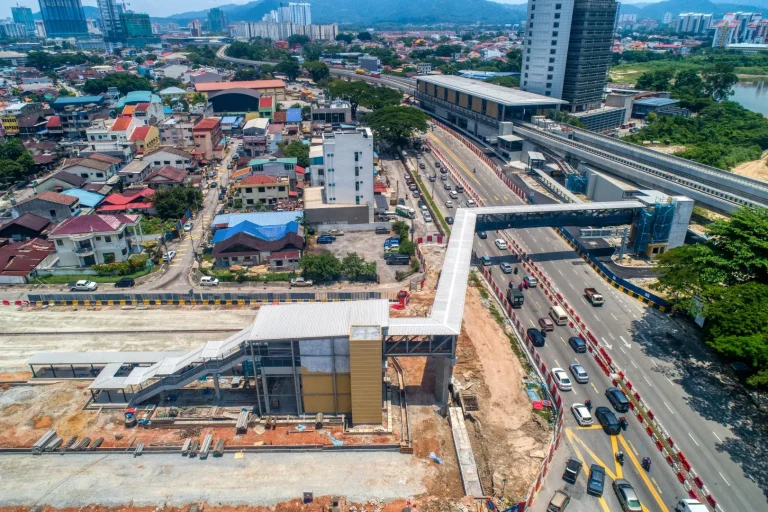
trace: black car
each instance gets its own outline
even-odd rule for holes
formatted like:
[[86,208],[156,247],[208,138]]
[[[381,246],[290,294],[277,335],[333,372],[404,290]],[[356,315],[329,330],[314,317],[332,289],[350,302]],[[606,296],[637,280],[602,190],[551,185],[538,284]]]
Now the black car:
[[453,225],[454,223],[454,218],[451,216],[447,216],[449,217],[445,217],[446,223],[450,225]]
[[601,466],[597,464],[592,464],[590,467],[587,486],[587,493],[597,496],[602,496],[604,490],[605,474],[605,469]]
[[572,457],[567,461],[563,477],[564,480],[570,483],[575,484],[579,474],[582,468],[582,462],[576,458]]
[[610,409],[606,407],[596,407],[594,415],[600,423],[605,433],[612,435],[619,435],[621,429],[618,421],[614,413],[610,411]]
[[458,184],[457,184],[455,188],[456,191],[460,193],[464,192],[464,187],[462,185]]
[[408,265],[410,262],[410,257],[406,255],[402,254],[393,254],[386,258],[387,265]]
[[115,282],[114,287],[121,288],[130,288],[134,286],[135,286],[135,280],[132,278],[125,277]]
[[568,342],[573,349],[576,353],[585,353],[587,350],[586,342],[579,337],[570,337]]
[[535,347],[541,347],[545,346],[545,341],[546,339],[544,335],[539,329],[534,328],[528,328],[527,333],[528,340],[529,338]]
[[477,235],[480,239],[487,239],[488,235],[487,236],[487,232],[483,231],[479,231],[478,230]]
[[375,233],[378,234],[388,234],[392,231],[388,228],[384,227],[378,227],[375,229]]
[[615,387],[611,387],[606,390],[605,394],[608,399],[616,411],[621,413],[625,413],[629,411],[629,401],[625,394],[619,389]]
[[319,244],[329,244],[333,243],[334,239],[333,237],[326,235],[322,235],[318,237],[317,238],[316,242]]

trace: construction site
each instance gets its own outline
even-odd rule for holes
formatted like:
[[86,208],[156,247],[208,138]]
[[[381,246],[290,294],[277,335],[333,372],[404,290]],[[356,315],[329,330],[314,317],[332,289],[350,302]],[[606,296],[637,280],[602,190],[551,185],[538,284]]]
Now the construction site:
[[[547,417],[533,410],[523,383],[529,378],[477,280],[465,290],[465,316],[457,335],[414,336],[402,333],[382,344],[382,328],[391,333],[415,323],[422,329],[434,307],[438,277],[446,247],[422,245],[427,272],[423,288],[393,307],[385,301],[252,308],[195,306],[140,309],[113,307],[5,308],[2,321],[0,377],[0,472],[9,476],[0,483],[0,506],[19,507],[32,503],[57,508],[92,506],[111,508],[172,507],[277,508],[300,503],[319,509],[341,499],[348,507],[400,510],[410,504],[437,510],[472,509],[474,496],[495,496],[502,503],[524,499],[553,439]],[[189,354],[208,350],[221,354],[202,369]],[[234,468],[259,474],[240,483],[229,475]],[[475,468],[473,479],[462,468],[468,450]],[[110,486],[104,486],[96,476],[110,474]],[[452,384],[446,381],[446,359],[451,364]],[[204,478],[209,483],[204,491],[194,484]],[[285,312],[301,322],[286,323]]]

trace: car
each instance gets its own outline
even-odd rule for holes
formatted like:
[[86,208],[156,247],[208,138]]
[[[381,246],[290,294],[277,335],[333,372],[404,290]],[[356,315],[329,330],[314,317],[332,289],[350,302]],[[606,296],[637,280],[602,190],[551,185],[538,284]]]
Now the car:
[[200,281],[200,286],[219,286],[219,281],[217,278],[210,276],[203,276]]
[[454,217],[450,216],[445,217],[446,224],[453,225],[454,223]]
[[524,284],[526,282],[529,287],[537,287],[538,283],[538,281],[535,277],[531,276],[526,276],[523,280]]
[[433,221],[431,214],[425,212],[423,216],[425,222],[429,223]]
[[557,490],[547,506],[547,512],[561,512],[565,511],[570,501],[570,495],[563,490]]
[[214,181],[213,180],[210,184],[210,188],[217,188],[217,183]]
[[577,363],[570,363],[569,369],[574,378],[575,381],[579,383],[584,384],[589,382],[589,377],[583,366]]
[[449,191],[451,190],[451,186],[450,183],[445,183],[443,186],[444,190],[448,190]]
[[554,325],[552,321],[547,317],[541,317],[543,318],[539,318],[539,324],[541,327],[542,331],[546,331],[545,332],[554,330]]
[[545,342],[546,338],[544,334],[538,329],[534,328],[527,328],[527,339],[531,341],[532,344],[536,347],[541,347],[545,346]]
[[483,239],[487,239],[487,232],[485,231],[478,231],[477,234],[478,238]]
[[334,239],[333,237],[326,235],[321,235],[317,237],[316,242],[319,244],[329,244],[333,243]]
[[437,178],[436,175],[430,175],[429,177],[429,181],[431,182],[435,182]]
[[576,458],[572,457],[567,461],[563,477],[564,480],[570,483],[575,484],[581,471],[582,467],[582,462]]
[[167,251],[169,252],[163,254],[162,258],[164,262],[169,262],[173,260],[176,255],[176,251]]
[[617,412],[624,413],[629,412],[629,401],[623,391],[615,387],[610,387],[606,389],[605,394],[609,401]]
[[336,229],[331,229],[326,233],[334,237],[341,236],[342,236],[344,235],[344,231]]
[[571,410],[577,422],[580,426],[587,426],[592,425],[593,421],[592,416],[589,410],[584,404],[579,403],[575,403],[571,406]]
[[485,255],[484,255],[480,257],[483,266],[488,266],[492,265],[492,262],[489,256]]
[[620,431],[621,431],[619,423],[614,413],[607,407],[602,406],[596,408],[594,415],[597,419],[605,433],[612,435],[619,435]]
[[445,167],[443,167],[439,169],[440,171],[443,175],[447,175],[448,171]]
[[192,231],[193,227],[193,223],[191,221],[184,224],[183,228],[185,232],[189,232]]
[[566,373],[562,368],[556,367],[551,370],[551,374],[558,388],[562,391],[568,391],[572,390],[572,384]]
[[612,484],[613,489],[624,512],[642,512],[642,505],[632,485],[625,479],[615,479]]
[[421,197],[420,192],[417,190],[413,191],[412,192],[413,198],[417,199]]
[[462,193],[464,192],[464,187],[462,185],[458,184],[457,184],[455,188],[457,192]]
[[426,204],[423,200],[419,200],[417,203],[417,205],[421,210],[427,209]]
[[606,473],[604,468],[598,464],[591,464],[587,484],[587,493],[596,496],[602,496],[604,490],[604,486]]
[[435,167],[437,168],[441,168],[441,163],[439,161],[435,161],[434,164]]
[[406,265],[410,264],[410,257],[406,255],[397,253],[399,254],[393,254],[387,257],[386,260],[387,265]]
[[456,199],[458,198],[458,194],[454,191],[450,191],[449,193],[449,197],[453,198],[451,199]]
[[39,185],[39,181],[37,180],[33,180],[29,182],[28,187],[32,188],[35,187]]
[[451,209],[455,208],[454,207],[453,202],[450,200],[446,200],[445,203],[446,208]]
[[426,167],[424,163],[422,162],[419,163],[419,168],[421,169],[425,169]]
[[412,177],[411,176],[407,171],[404,175],[405,179],[407,182],[412,181]]
[[502,239],[497,239],[493,242],[499,250],[506,250],[508,249],[506,241]]
[[473,208],[476,207],[476,202],[472,199],[468,199],[466,202],[466,206],[469,208]]
[[587,349],[586,342],[582,338],[578,337],[570,337],[568,341],[569,344],[573,349],[576,353],[586,353]]
[[386,247],[386,246],[391,244],[394,243],[398,243],[399,245],[400,238],[396,236],[393,236],[385,240],[383,245]]
[[335,242],[336,236],[329,231],[324,231],[320,233],[320,236],[324,236],[331,237]]
[[401,206],[405,206],[406,204],[406,202],[404,198],[399,198],[398,201],[398,205]]
[[[411,183],[408,188],[413,192],[414,192],[418,191],[418,187],[415,183]],[[415,193],[414,196],[415,197],[416,197]]]
[[123,277],[114,284],[114,287],[119,288],[130,288],[134,286],[135,286],[135,280],[132,278],[127,277]]
[[448,179],[448,178],[447,174],[441,174],[440,179],[443,181],[447,181]]
[[503,273],[508,274],[512,273],[513,270],[511,265],[507,262],[503,262],[499,265]]
[[392,231],[389,228],[385,227],[377,227],[375,230],[375,234],[388,234]]
[[70,291],[74,291],[93,292],[98,289],[98,284],[95,282],[87,280],[79,280],[76,282],[70,284]]

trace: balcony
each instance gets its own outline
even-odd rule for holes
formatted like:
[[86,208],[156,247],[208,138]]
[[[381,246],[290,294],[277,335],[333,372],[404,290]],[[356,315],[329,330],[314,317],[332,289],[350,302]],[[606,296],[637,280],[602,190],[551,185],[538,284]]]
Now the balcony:
[[78,247],[74,250],[78,256],[84,256],[93,255],[94,253],[94,248],[91,246],[87,246],[85,247]]

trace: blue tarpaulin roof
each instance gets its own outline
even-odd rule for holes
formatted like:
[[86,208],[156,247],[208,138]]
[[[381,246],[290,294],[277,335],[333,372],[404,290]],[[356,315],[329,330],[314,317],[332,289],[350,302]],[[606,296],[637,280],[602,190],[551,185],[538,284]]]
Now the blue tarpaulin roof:
[[278,240],[286,236],[290,232],[298,233],[298,224],[295,220],[286,224],[266,226],[262,225],[258,225],[248,221],[242,222],[233,227],[217,230],[212,240],[214,244],[224,241],[235,235],[243,232],[265,241],[273,241]]
[[269,226],[284,225],[290,222],[295,221],[297,217],[301,215],[301,212],[289,211],[285,212],[262,212],[244,213],[222,214],[215,217],[212,223],[212,227],[222,226],[231,228],[243,222],[250,222],[256,225],[263,226]]
[[63,194],[78,198],[80,200],[80,204],[85,207],[92,208],[96,206],[106,197],[100,194],[80,189],[70,189],[62,192]]
[[286,112],[286,122],[302,122],[301,108],[288,108]]

